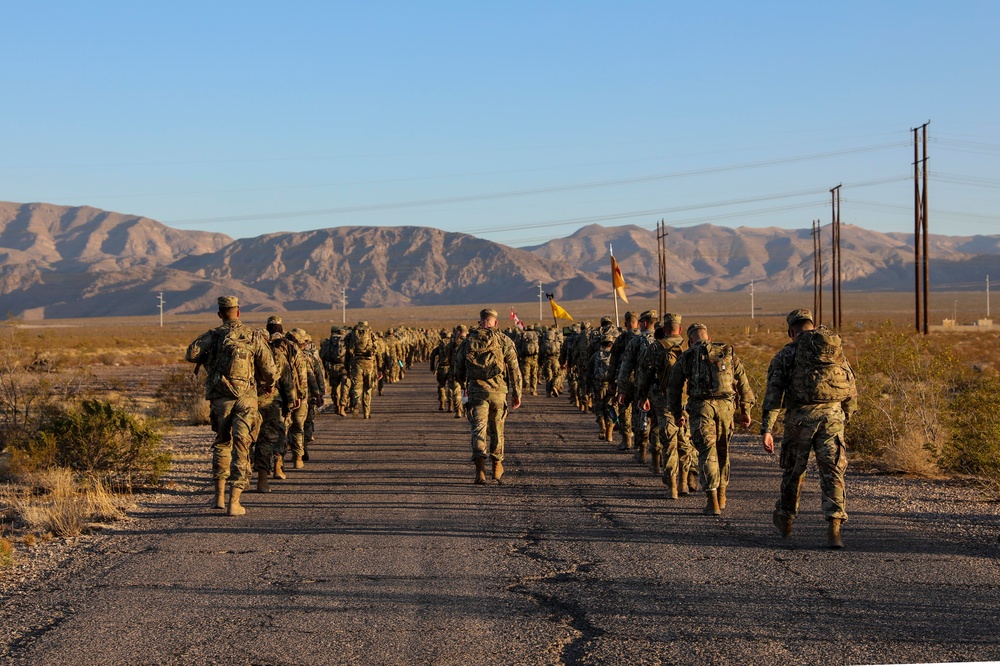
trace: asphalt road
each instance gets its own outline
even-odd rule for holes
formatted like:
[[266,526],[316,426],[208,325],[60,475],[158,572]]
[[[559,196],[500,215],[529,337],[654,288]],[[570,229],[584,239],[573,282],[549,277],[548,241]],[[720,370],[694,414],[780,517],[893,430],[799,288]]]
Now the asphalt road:
[[580,414],[563,398],[530,397],[508,420],[505,484],[473,485],[467,422],[438,412],[432,375],[413,372],[376,401],[371,421],[322,415],[307,467],[274,484],[271,494],[245,494],[246,517],[230,518],[208,508],[210,463],[206,454],[203,492],[176,494],[128,528],[5,603],[2,661],[13,664],[249,663],[258,664],[653,664],[888,663],[1000,659],[1000,571],[997,539],[961,526],[997,526],[996,504],[968,501],[942,518],[943,504],[915,504],[923,486],[852,473],[848,481],[850,521],[844,528],[845,550],[827,551],[815,473],[808,478],[795,535],[784,541],[769,523],[779,478],[775,460],[747,436],[736,444],[728,508],[721,518],[704,516],[702,493],[671,502],[657,477],[597,438],[591,415]]

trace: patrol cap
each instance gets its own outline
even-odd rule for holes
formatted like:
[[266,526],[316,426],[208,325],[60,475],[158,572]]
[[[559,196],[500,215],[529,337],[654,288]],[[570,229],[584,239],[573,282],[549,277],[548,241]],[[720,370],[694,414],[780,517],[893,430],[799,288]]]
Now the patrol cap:
[[666,313],[664,316],[664,323],[668,325],[676,324],[680,324],[682,321],[682,315],[675,313]]
[[499,313],[495,310],[490,308],[485,308],[480,311],[480,319],[484,320],[489,317],[497,318]]
[[613,320],[611,316],[605,315],[606,316],[602,316],[600,322],[602,326],[609,325],[613,323]]
[[368,326],[368,322],[366,321],[359,321],[357,325],[359,327],[366,327]]
[[692,338],[696,330],[708,330],[706,325],[699,323],[692,323],[687,329],[687,336]]
[[810,310],[806,309],[796,309],[787,315],[787,322],[790,327],[801,321],[815,322],[813,316]]
[[304,344],[307,340],[308,337],[304,329],[298,328],[294,328],[286,333],[286,338],[287,338],[298,344]]
[[651,309],[643,312],[639,318],[640,321],[644,320],[654,322],[658,320],[658,314],[655,309]]
[[461,333],[468,333],[468,328],[465,324],[461,324],[456,327],[456,332]]
[[269,324],[282,324],[282,319],[280,316],[272,315],[273,316],[269,316],[266,323]]
[[217,299],[219,309],[237,308],[239,305],[238,298],[235,296],[222,296]]

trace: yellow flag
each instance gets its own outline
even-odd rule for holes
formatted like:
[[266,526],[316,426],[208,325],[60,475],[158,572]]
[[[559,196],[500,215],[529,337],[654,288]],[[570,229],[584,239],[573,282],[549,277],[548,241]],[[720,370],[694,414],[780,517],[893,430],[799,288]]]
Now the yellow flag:
[[625,292],[627,286],[617,262],[612,254],[611,256],[612,280],[613,288],[619,297],[626,303],[628,302]]
[[563,308],[556,303],[553,299],[549,299],[553,314],[554,318],[559,319],[566,319],[572,321],[573,319],[569,313]]

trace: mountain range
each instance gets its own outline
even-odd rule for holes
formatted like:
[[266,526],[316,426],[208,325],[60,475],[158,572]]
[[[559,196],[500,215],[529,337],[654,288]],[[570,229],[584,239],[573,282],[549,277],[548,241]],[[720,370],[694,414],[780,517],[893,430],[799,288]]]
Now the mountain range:
[[[589,225],[566,237],[530,247],[515,248],[465,234],[424,227],[373,227],[347,226],[293,233],[275,233],[235,240],[224,234],[174,229],[149,218],[84,207],[0,202],[0,311],[30,319],[153,314],[156,310],[156,294],[163,291],[166,313],[190,313],[214,310],[217,295],[237,294],[245,310],[288,311],[337,307],[346,292],[348,307],[366,307],[532,301],[540,286],[560,301],[608,296],[610,289],[610,244],[633,295],[655,296],[658,284],[656,232],[632,225],[613,227]],[[689,293],[742,290],[753,280],[769,292],[813,289],[813,242],[810,229],[731,228],[707,224],[667,229],[669,291]],[[912,290],[913,284],[912,235],[876,232],[852,225],[841,226],[843,289],[878,291]],[[1000,236],[929,236],[932,289],[981,289],[986,274],[1000,275]],[[822,237],[829,260],[829,227]]]

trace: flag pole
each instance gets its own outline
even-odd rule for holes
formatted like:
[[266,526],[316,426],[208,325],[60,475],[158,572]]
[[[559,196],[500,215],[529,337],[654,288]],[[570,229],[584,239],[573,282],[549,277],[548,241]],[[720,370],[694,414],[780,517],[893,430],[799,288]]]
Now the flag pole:
[[[614,297],[615,315],[616,327],[620,327],[619,314],[618,302],[617,295],[617,289],[614,288],[614,274],[612,274],[613,296]],[[613,253],[612,244],[609,243],[609,253],[613,259]]]

